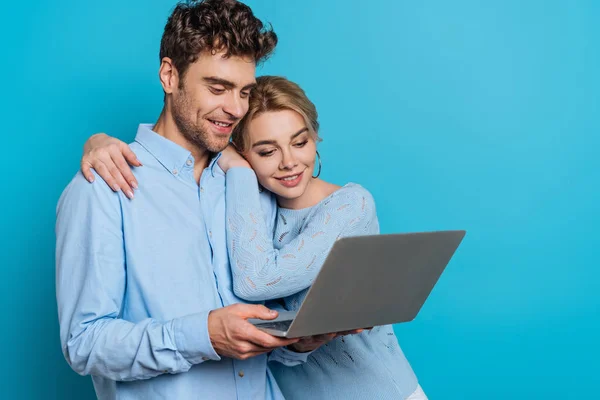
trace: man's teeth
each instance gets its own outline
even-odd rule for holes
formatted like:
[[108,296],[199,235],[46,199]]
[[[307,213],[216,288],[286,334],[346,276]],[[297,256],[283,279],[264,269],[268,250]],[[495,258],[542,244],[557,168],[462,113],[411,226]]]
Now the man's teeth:
[[217,121],[211,121],[216,125],[222,127],[228,127],[232,125],[230,124],[224,123]]
[[287,178],[282,178],[282,180],[286,181],[290,181],[295,179],[299,176],[297,175],[293,175],[295,176],[285,177]]

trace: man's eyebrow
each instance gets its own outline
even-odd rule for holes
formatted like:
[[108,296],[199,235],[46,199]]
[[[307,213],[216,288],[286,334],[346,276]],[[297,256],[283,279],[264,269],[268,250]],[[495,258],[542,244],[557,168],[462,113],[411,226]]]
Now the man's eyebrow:
[[[263,140],[261,141],[255,142],[252,146],[252,148],[262,145],[266,145],[271,144],[271,145],[275,145],[278,143],[274,140]],[[309,128],[305,127],[300,130],[292,135],[290,139],[291,140],[295,139],[296,137],[309,130],[307,129]]]
[[[228,89],[231,89],[236,87],[235,83],[225,79],[213,76],[208,76],[210,77],[205,77],[201,78],[208,84],[221,85]],[[242,90],[249,90],[255,87],[256,86],[256,82],[255,82],[248,84],[243,87]]]
[[236,85],[232,82],[222,78],[211,76],[209,77],[205,77],[201,78],[207,83],[212,84],[221,85],[229,89],[234,88]]

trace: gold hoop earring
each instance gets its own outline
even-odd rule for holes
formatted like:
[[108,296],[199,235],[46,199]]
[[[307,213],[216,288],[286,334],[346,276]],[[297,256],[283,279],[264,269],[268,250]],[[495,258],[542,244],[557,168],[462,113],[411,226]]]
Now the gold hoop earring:
[[320,155],[318,151],[316,151],[316,153],[318,160],[318,172],[316,176],[312,176],[312,178],[316,178],[315,179],[319,177],[321,173],[322,168],[322,164]]

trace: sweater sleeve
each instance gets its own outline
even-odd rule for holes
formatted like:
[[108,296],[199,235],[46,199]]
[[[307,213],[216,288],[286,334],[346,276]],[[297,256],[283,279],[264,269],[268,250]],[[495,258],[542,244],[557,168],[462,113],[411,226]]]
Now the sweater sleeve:
[[[265,219],[261,211],[257,179],[253,171],[247,168],[232,168],[226,174],[227,234],[228,248],[232,271],[234,292],[238,297],[251,301],[259,301],[285,297],[301,291],[309,287],[319,271],[329,251],[337,239],[341,237],[367,233],[377,223],[373,201],[369,193],[360,187],[349,189],[340,189],[344,194],[332,196],[316,207],[302,227],[300,232],[285,231],[277,238],[273,238],[272,230],[264,224]],[[273,243],[284,238],[287,234],[296,236],[288,244],[277,250]]]

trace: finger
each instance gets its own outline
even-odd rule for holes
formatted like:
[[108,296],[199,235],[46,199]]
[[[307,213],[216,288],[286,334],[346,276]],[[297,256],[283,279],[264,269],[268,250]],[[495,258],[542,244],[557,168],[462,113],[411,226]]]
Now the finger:
[[111,154],[111,158],[114,163],[118,169],[121,175],[128,185],[127,190],[131,192],[138,187],[137,181],[132,172],[123,154],[118,153],[116,154]]
[[326,343],[330,341],[335,338],[338,334],[336,333],[330,333],[326,334],[316,335],[308,339],[311,341],[315,343],[319,343],[321,344]]
[[116,181],[110,173],[108,168],[104,163],[98,162],[94,167],[94,168],[98,174],[106,183],[113,191],[117,192],[121,189],[120,188]]
[[271,310],[263,305],[258,305],[247,304],[243,305],[240,305],[241,317],[246,318],[244,319],[254,318],[266,320],[272,320],[278,316],[278,312],[274,310]]
[[245,340],[238,341],[236,345],[231,348],[231,353],[234,358],[238,358],[243,359],[266,353],[271,352],[275,348],[290,345],[297,343],[295,339],[286,340],[286,344],[281,345],[283,346],[270,347],[266,347],[249,341]]
[[355,334],[357,334],[361,333],[365,330],[361,328],[362,329],[357,329],[345,331],[339,332],[336,334],[339,336]]
[[272,349],[265,347],[259,345],[245,340],[237,343],[237,345],[232,349],[240,356],[242,356],[251,353],[262,353],[267,352],[272,350]]
[[273,350],[271,349],[266,349],[264,350],[260,350],[248,352],[240,355],[237,355],[237,358],[244,360],[247,359],[261,355],[268,353]]
[[245,340],[250,342],[263,348],[271,349],[281,347],[287,346],[296,343],[301,339],[297,338],[292,338],[292,339],[276,337],[272,335],[266,333],[260,330],[253,325],[249,324],[250,326],[247,330]]
[[108,164],[108,168],[109,172],[112,176],[119,188],[129,199],[133,199],[133,194],[132,190],[129,185],[125,180],[120,171],[111,158],[110,164]]
[[126,143],[122,142],[119,145],[119,147],[123,156],[127,161],[130,165],[137,166],[142,166],[142,164],[139,160],[135,154]]
[[91,164],[83,159],[82,158],[81,165],[81,169],[82,173],[86,179],[88,181],[91,183],[95,181],[94,175],[91,170]]

